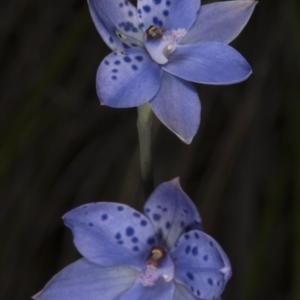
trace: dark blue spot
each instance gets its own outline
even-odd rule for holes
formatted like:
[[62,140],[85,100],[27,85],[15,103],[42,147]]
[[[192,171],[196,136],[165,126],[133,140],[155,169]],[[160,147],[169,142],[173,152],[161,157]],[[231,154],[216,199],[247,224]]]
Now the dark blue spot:
[[110,43],[113,43],[114,41],[112,37],[110,37],[109,40]]
[[195,232],[194,234],[196,239],[199,239],[199,234]]
[[157,208],[160,209],[162,208],[161,205],[157,205]]
[[163,212],[166,212],[168,209],[167,208],[163,208]]
[[191,285],[190,288],[193,293],[194,291],[194,289]]
[[127,56],[126,56],[122,59],[126,62],[131,62],[131,58]]
[[166,1],[166,5],[169,6],[171,5],[171,1]]
[[196,256],[197,254],[198,256],[198,247],[193,247],[192,252],[192,254]]
[[126,230],[126,234],[127,236],[131,236],[134,235],[134,231],[135,232],[133,228],[131,227],[127,227]]
[[185,234],[184,236],[187,241],[190,237],[189,234]]
[[115,236],[116,239],[120,239],[121,238],[121,234],[118,232]]
[[132,32],[138,32],[138,29],[135,27],[133,27],[132,30]]
[[111,77],[113,80],[117,80],[117,76],[113,76]]
[[135,56],[135,59],[138,61],[142,61],[143,59],[143,57],[141,56]]
[[113,69],[112,72],[114,73],[118,73],[118,69]]
[[139,247],[135,246],[133,247],[133,251],[139,251]]
[[153,214],[153,218],[155,221],[159,221],[161,219],[161,215],[155,213]]
[[130,17],[133,16],[133,12],[131,11],[129,11],[128,14]]
[[201,294],[199,290],[197,290],[197,296],[201,296],[199,295]]
[[88,225],[92,227],[93,225],[93,223],[89,223]]
[[118,241],[118,244],[123,244],[125,242],[121,241]]
[[128,1],[126,1],[124,2],[127,7],[128,5]]
[[153,245],[155,243],[155,239],[152,237],[151,237],[147,239],[147,243],[150,245]]
[[209,244],[212,248],[214,245],[212,241],[210,241]]
[[187,214],[188,214],[188,212],[185,208],[183,211]]
[[134,47],[138,47],[138,45],[134,43],[131,43],[131,46]]
[[163,15],[167,17],[169,15],[169,11],[168,10],[164,10],[163,13]]
[[208,255],[204,255],[203,258],[204,261],[207,261],[208,259]]
[[185,225],[186,224],[182,221],[181,220],[180,226],[183,228]]
[[207,281],[209,285],[213,285],[213,280],[210,278],[208,278]]
[[135,65],[133,65],[131,66],[133,70],[138,70],[138,67]]
[[140,223],[141,226],[145,227],[147,225],[147,221],[146,220],[142,220]]
[[187,272],[189,273],[186,273],[186,275],[190,280],[194,280],[194,276],[191,272]]
[[165,226],[166,226],[166,229],[169,229],[171,226],[170,222],[167,222]]
[[122,43],[125,49],[126,47],[126,49],[130,48],[127,44],[123,43]]
[[142,13],[141,9],[139,9],[137,10],[140,15]]
[[119,206],[117,207],[118,211],[122,211],[124,208],[121,206]]
[[144,23],[140,23],[139,27],[142,28],[145,26]]
[[217,286],[220,286],[220,281],[217,281]]
[[133,237],[131,241],[133,242],[131,243],[137,243],[138,242],[138,238],[137,237]]
[[185,253],[188,254],[190,253],[191,247],[188,245],[185,250]]
[[158,24],[159,27],[162,27],[163,26],[163,22],[161,21],[159,21]]
[[105,60],[104,63],[107,65],[109,65],[109,61]]
[[135,212],[134,211],[133,216],[134,216],[138,218],[142,217],[141,216],[139,213]]
[[143,6],[143,10],[147,13],[149,13],[151,11],[151,7],[147,5],[145,6]]
[[[104,221],[108,219],[108,215],[107,214],[103,214],[101,217],[102,220]],[[113,77],[114,77],[114,76],[113,75]]]
[[154,24],[154,25],[158,25],[159,24],[159,20],[155,15],[155,18],[154,16],[152,20]]
[[123,3],[119,3],[119,7],[122,8],[123,7]]
[[153,2],[157,5],[161,3],[161,0],[153,0]]
[[87,213],[89,212],[85,212],[85,215],[89,214]]
[[177,257],[173,258],[173,261],[176,262],[177,261]]
[[117,59],[114,63],[115,65],[119,65],[121,62],[118,60]]
[[145,212],[149,213],[151,211],[148,207],[147,209],[146,207]]

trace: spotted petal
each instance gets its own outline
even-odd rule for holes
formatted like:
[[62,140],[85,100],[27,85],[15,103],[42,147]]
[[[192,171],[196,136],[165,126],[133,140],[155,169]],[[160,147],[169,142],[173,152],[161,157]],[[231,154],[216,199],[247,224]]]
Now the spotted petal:
[[224,252],[214,239],[203,232],[197,230],[193,230],[181,236],[177,243],[172,249],[170,253],[176,266],[174,280],[185,286],[196,296],[202,299],[210,300],[219,297],[231,275],[231,268],[229,260]]
[[146,202],[144,210],[146,215],[151,221],[158,237],[163,244],[169,249],[171,248],[183,232],[186,232],[192,229],[202,229],[202,225],[200,217],[194,204],[181,188],[179,183],[179,179],[177,178],[173,180],[162,184],[157,187]]
[[178,0],[138,0],[138,17],[140,21],[141,28],[145,31],[152,25],[156,27],[162,27],[166,30],[177,29],[182,28],[188,30],[192,25],[196,19],[200,4],[200,0],[184,0],[186,1]]
[[188,144],[190,144],[198,129],[200,121],[200,112],[201,108],[199,99],[196,91],[192,84],[168,73],[164,71],[162,78],[160,89],[156,96],[150,103],[155,114],[165,126],[166,126],[178,136],[182,140]]
[[199,83],[213,84],[226,85],[240,82],[248,78],[252,72],[251,68],[247,62],[238,52],[228,45],[220,43],[199,43],[197,44],[178,46],[175,52],[170,55],[169,62],[161,67],[165,70],[174,75],[186,80]]
[[102,299],[109,300],[119,299],[119,297],[133,285],[137,277],[137,271],[128,267],[121,266],[115,267],[101,267],[92,263],[85,259],[81,259],[76,262],[68,266],[52,278],[41,292],[34,296],[33,299],[40,300],[71,300],[98,300]]
[[108,266],[125,265],[133,267],[140,270],[144,262],[145,257],[149,253],[151,246],[155,243],[154,232],[151,224],[144,216],[128,206],[115,203],[98,202],[82,206],[67,213],[64,217],[65,224],[71,228],[73,232],[75,245],[80,253],[89,260],[103,266]]
[[214,42],[229,43],[237,37],[247,23],[257,3],[256,1],[226,1],[222,2],[217,2],[201,6],[196,21],[190,29],[186,36],[182,39],[181,44],[192,44],[202,42]]
[[101,63],[97,73],[96,84],[98,96],[102,104],[118,108],[131,107],[138,106],[152,99],[156,94],[159,89],[162,71],[160,67],[150,59],[149,55],[143,49],[128,49],[126,54],[121,54],[111,53]]
[[143,34],[139,26],[136,9],[130,2],[122,0],[88,0],[88,3],[91,15],[95,25],[98,31],[108,46],[114,51],[120,51],[124,50],[124,43],[131,47],[143,47]]
[[134,286],[125,293],[119,300],[151,300],[155,299],[164,300],[171,300],[173,299],[174,287],[174,283],[172,282],[166,282],[162,279],[161,279],[157,281],[155,285],[151,286],[143,286],[141,283],[137,281]]

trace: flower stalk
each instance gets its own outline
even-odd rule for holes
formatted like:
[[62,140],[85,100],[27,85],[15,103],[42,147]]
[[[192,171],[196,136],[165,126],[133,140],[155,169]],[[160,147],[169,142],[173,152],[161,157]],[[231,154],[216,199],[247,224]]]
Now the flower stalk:
[[138,133],[139,137],[140,157],[141,172],[142,178],[145,197],[147,199],[152,192],[154,188],[153,177],[152,154],[152,130],[153,116],[151,108],[148,102],[142,105],[137,107],[138,114],[137,123]]

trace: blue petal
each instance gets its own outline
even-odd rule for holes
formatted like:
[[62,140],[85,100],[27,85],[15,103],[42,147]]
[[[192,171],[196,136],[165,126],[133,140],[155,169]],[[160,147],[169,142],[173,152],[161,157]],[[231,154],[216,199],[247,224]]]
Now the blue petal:
[[[174,296],[173,300],[198,300],[201,298],[194,296],[194,294],[190,291],[192,290],[188,289],[182,285],[177,283],[175,283],[175,289]],[[219,298],[215,299],[216,300],[221,300],[220,296]]]
[[163,183],[156,188],[147,201],[144,208],[145,213],[152,223],[157,235],[161,242],[166,248],[170,249],[174,244],[183,232],[187,232],[192,229],[202,229],[202,225],[200,217],[196,208],[193,203],[180,187],[179,179],[177,178],[171,181]]
[[186,36],[182,39],[181,44],[192,44],[200,42],[214,42],[229,43],[237,37],[247,23],[257,3],[256,1],[226,1],[224,2],[217,2],[201,6],[196,20]]
[[208,300],[217,298],[222,292],[227,282],[231,276],[231,268],[230,263],[225,253],[214,239],[202,232],[197,230],[193,230],[180,237],[180,238],[173,248],[170,253],[175,265],[175,275],[174,280],[179,283],[185,286],[197,297]]
[[182,140],[186,143],[190,144],[199,127],[200,119],[200,112],[201,108],[199,99],[196,91],[192,84],[168,73],[164,71],[162,78],[160,89],[156,96],[150,103],[154,112],[161,122],[177,135]]
[[200,0],[191,0],[187,1],[177,0],[138,0],[138,15],[142,29],[145,31],[152,25],[159,28],[162,27],[166,30],[177,29],[182,28],[188,30],[192,25],[196,19],[200,4]]
[[72,229],[74,236],[74,242],[79,252],[85,257],[91,261],[103,266],[108,266],[125,265],[133,267],[140,270],[153,244],[154,238],[154,231],[152,226],[148,220],[141,214],[128,206],[115,203],[98,202],[82,206],[67,213],[64,217],[65,224]]
[[124,47],[123,43],[127,44],[130,47],[143,47],[143,34],[139,26],[136,9],[130,2],[122,0],[88,0],[88,3],[91,15],[95,25],[98,31],[106,43],[112,50],[123,51]]
[[127,54],[121,54],[111,53],[101,63],[97,73],[96,83],[98,96],[102,104],[119,108],[139,106],[140,105],[151,100],[156,94],[160,85],[162,71],[160,67],[150,59],[149,55],[143,49],[128,49]]
[[134,286],[127,291],[119,300],[155,300],[153,299],[162,300],[171,300],[173,299],[174,287],[174,283],[172,282],[166,282],[162,279],[159,279],[154,286],[144,286],[139,282],[137,281]]
[[175,52],[170,55],[169,62],[162,66],[164,70],[183,79],[199,83],[214,84],[222,85],[231,84],[243,81],[249,77],[252,71],[251,68],[247,62],[238,52],[228,45],[220,43],[199,43],[190,45],[178,46]]
[[114,267],[101,267],[92,263],[85,259],[81,259],[76,262],[68,266],[61,271],[50,280],[43,290],[33,297],[33,299],[40,300],[96,300],[100,299],[110,300],[119,299],[134,283],[137,277],[137,271],[127,267],[122,266]]

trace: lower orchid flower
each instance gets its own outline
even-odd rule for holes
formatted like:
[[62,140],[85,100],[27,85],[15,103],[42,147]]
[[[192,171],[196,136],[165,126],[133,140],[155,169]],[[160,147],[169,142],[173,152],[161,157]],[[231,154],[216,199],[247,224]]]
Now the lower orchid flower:
[[235,50],[227,44],[237,37],[248,21],[257,1],[224,1],[200,6],[200,0],[137,0],[137,9],[129,2],[125,0],[88,0],[91,15],[98,31],[112,51],[101,63],[97,73],[96,84],[98,96],[102,104],[117,108],[134,107],[149,102],[153,111],[163,124],[176,134],[180,139],[189,144],[197,132],[200,122],[200,115],[201,107],[197,92],[190,82],[218,85],[232,84],[245,80],[252,73],[251,68],[245,59]]
[[144,215],[124,204],[101,202],[84,205],[69,212],[63,217],[65,224],[72,229],[75,245],[84,258],[68,266],[51,279],[42,291],[32,298],[39,300],[177,300],[218,299],[231,275],[231,266],[226,254],[214,239],[202,231],[202,222],[197,210],[193,203],[180,187],[178,178],[158,186],[151,195],[144,206]]

